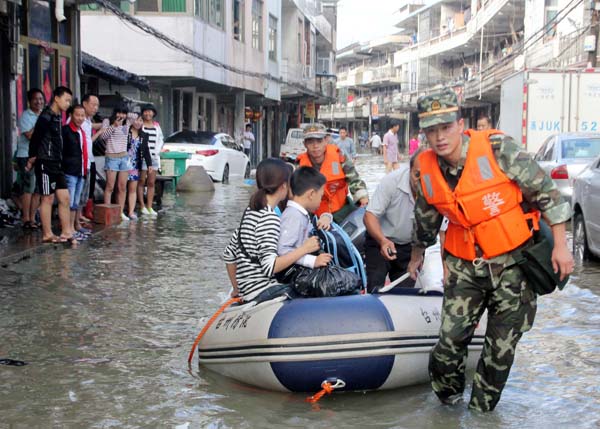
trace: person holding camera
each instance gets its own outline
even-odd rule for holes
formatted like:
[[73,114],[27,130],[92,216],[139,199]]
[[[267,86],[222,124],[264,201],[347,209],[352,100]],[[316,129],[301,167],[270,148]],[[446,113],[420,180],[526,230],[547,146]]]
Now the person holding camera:
[[100,138],[106,143],[105,162],[106,180],[106,184],[104,192],[104,204],[110,204],[112,200],[112,194],[115,188],[115,183],[117,188],[116,197],[117,202],[121,208],[121,216],[122,220],[129,220],[129,218],[123,213],[125,202],[128,177],[131,166],[131,161],[127,149],[129,130],[129,126],[126,124],[128,109],[122,106],[114,109],[110,119],[104,120]]

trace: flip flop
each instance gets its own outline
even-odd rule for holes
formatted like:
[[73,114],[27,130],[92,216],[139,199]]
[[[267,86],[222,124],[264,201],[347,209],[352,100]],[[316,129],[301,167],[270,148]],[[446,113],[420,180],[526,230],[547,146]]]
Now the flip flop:
[[42,239],[42,243],[47,244],[55,244],[63,242],[61,240],[60,242],[60,237],[54,236],[53,236],[49,238]]
[[32,222],[33,221],[27,221],[22,226],[24,230],[35,230],[39,229],[38,225],[37,224]]

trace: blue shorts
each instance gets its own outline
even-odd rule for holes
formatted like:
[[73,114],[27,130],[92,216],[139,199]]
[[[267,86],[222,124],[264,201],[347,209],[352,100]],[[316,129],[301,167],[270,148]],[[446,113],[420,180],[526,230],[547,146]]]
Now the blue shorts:
[[119,172],[124,171],[129,171],[131,168],[131,161],[129,155],[126,155],[122,157],[113,157],[105,156],[105,165],[104,169],[110,171],[115,171]]
[[70,202],[70,210],[74,211],[78,210],[81,197],[84,186],[85,180],[84,176],[79,176],[65,175],[65,179],[67,184],[67,188],[69,192]]

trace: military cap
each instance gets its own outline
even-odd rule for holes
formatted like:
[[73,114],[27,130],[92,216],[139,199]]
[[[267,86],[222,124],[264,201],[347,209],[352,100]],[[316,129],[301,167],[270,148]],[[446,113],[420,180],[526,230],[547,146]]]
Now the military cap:
[[456,93],[451,89],[447,88],[438,93],[422,96],[417,100],[419,123],[420,128],[423,129],[439,124],[454,122],[459,118],[459,107]]
[[303,134],[304,140],[309,139],[322,139],[328,134],[325,126],[319,123],[311,123],[309,124],[303,125]]

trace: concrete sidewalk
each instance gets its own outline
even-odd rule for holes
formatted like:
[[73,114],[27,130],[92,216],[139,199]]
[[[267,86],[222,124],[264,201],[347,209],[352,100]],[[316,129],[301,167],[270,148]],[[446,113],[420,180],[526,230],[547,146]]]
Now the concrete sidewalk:
[[[67,247],[73,247],[72,243],[43,243],[41,228],[37,230],[24,230],[20,224],[13,227],[5,227],[0,229],[0,267],[5,268],[10,265],[31,257],[37,254],[50,250]],[[107,229],[105,225],[93,224],[92,236],[99,234]],[[56,224],[53,231],[59,231],[60,227]]]

